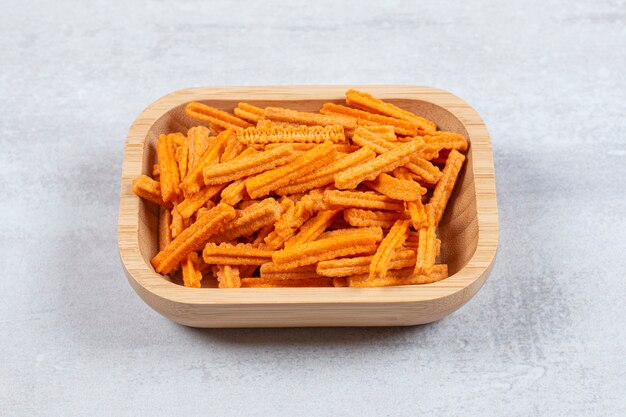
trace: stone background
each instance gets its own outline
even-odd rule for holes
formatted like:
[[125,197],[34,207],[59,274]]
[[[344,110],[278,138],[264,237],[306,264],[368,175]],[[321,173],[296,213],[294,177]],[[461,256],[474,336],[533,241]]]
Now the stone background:
[[[626,4],[623,0],[566,2],[562,0],[438,2],[344,2],[338,1],[294,2],[32,1],[2,0],[0,18],[0,270],[5,271],[0,283],[0,415],[355,415],[500,415],[521,416],[624,415],[626,411],[626,249]],[[333,329],[196,330],[173,324],[148,308],[127,285],[117,254],[116,227],[123,143],[128,127],[146,105],[170,91],[193,86],[228,85],[358,84],[424,84],[448,90],[474,105],[489,127],[493,141],[501,229],[498,262],[482,291],[462,309],[435,324],[409,328]]]

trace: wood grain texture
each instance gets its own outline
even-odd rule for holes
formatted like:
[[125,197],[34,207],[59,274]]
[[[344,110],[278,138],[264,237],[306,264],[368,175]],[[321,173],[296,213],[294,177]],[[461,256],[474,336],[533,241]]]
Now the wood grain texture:
[[[130,128],[125,145],[118,226],[119,253],[130,284],[144,301],[161,314],[181,324],[196,327],[258,327],[415,325],[435,321],[459,308],[480,289],[492,269],[498,245],[498,219],[491,145],[487,129],[480,117],[469,105],[450,93],[427,87],[401,86],[283,86],[277,87],[209,87],[181,90],[164,96],[146,108]],[[239,289],[187,288],[176,284],[155,272],[149,262],[157,250],[157,208],[137,198],[131,191],[131,180],[139,174],[148,174],[155,159],[156,139],[160,133],[185,130],[197,124],[183,113],[184,103],[198,101],[226,110],[232,110],[240,100],[259,106],[278,105],[300,110],[317,111],[325,101],[341,103],[348,88],[363,90],[434,121],[442,129],[463,134],[470,143],[467,160],[440,226],[442,261],[449,264],[451,278],[428,285],[375,288],[293,288]]]

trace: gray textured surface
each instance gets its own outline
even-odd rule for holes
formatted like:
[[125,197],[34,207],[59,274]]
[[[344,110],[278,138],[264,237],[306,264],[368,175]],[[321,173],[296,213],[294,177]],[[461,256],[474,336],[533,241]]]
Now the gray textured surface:
[[[466,2],[455,6],[434,1],[411,7],[400,1],[379,5],[320,1],[308,5],[180,3],[115,1],[89,5],[63,1],[4,1],[0,15],[0,220],[0,290],[0,415],[121,415],[135,409],[134,415],[412,415],[419,412],[450,415],[624,415],[626,391],[625,249],[626,213],[626,3],[622,1],[554,1]],[[436,324],[411,328],[253,330],[195,330],[175,325],[149,309],[128,286],[117,256],[116,225],[123,139],[134,118],[147,104],[169,91],[191,86],[228,85],[317,84],[329,83],[402,83],[434,86],[452,91],[472,104],[489,124],[494,146],[501,229],[499,259],[483,290],[462,309]]]

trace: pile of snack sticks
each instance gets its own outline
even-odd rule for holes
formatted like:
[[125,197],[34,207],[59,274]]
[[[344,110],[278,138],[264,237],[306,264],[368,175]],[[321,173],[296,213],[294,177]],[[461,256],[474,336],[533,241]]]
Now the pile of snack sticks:
[[233,114],[198,102],[190,102],[185,109],[186,115],[204,123],[183,133],[160,134],[157,145],[158,163],[153,166],[152,176],[141,175],[133,180],[133,191],[137,195],[160,206],[159,225],[159,252],[151,261],[157,273],[167,274],[189,287],[366,287],[433,283],[448,276],[447,264],[437,264],[441,243],[437,236],[437,229],[464,161],[468,143],[462,135],[438,130],[433,122],[363,92],[347,90],[346,105],[325,103],[318,113],[275,107],[260,108],[246,103],[239,103]]

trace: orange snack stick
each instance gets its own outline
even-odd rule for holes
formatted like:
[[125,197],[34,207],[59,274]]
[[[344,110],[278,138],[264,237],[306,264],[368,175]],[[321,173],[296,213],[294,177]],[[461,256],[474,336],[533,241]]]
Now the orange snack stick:
[[391,259],[396,248],[402,246],[408,235],[409,229],[409,220],[397,220],[378,247],[370,265],[370,279],[381,278],[385,278]]
[[291,126],[277,125],[272,123],[271,125],[263,125],[263,127],[251,127],[238,131],[238,137],[241,142],[247,144],[291,143],[322,143],[326,141],[330,141],[334,143],[341,143],[346,141],[343,127],[339,125],[315,126]]
[[139,197],[156,204],[165,207],[171,207],[171,202],[164,202],[162,198],[161,189],[160,183],[145,175],[141,175],[133,179],[132,184],[132,191]]
[[205,186],[199,191],[190,196],[185,198],[182,202],[177,205],[177,209],[182,217],[182,218],[187,219],[191,217],[194,213],[204,206],[216,195],[224,188],[224,185],[213,185],[211,186]]
[[370,148],[378,154],[382,154],[398,147],[408,142],[417,142],[423,144],[418,151],[410,155],[409,161],[416,161],[417,158],[429,160],[438,157],[438,148],[433,145],[427,145],[421,137],[408,138],[411,140],[404,140],[396,142],[395,143],[391,141],[380,132],[375,130],[373,126],[369,126],[367,127],[360,127],[356,130],[351,140],[361,146]]
[[382,154],[395,148],[398,145],[386,137],[368,127],[359,127],[355,132],[352,138],[353,142],[361,146],[370,148],[378,154]]
[[241,287],[241,283],[239,267],[235,266],[225,265],[217,265],[217,271],[216,275],[218,282],[218,288],[237,288]]
[[405,211],[404,202],[393,199],[375,192],[327,190],[323,194],[324,202],[330,206],[357,208],[397,211]]
[[228,243],[222,243],[218,245],[214,243],[207,243],[203,251],[203,259],[207,264],[226,265],[261,265],[271,261],[272,251],[270,250],[254,247],[250,244],[239,244],[235,245]]
[[166,246],[170,244],[172,240],[171,231],[170,227],[172,222],[172,215],[170,210],[162,206],[161,205],[159,212],[158,235],[159,251],[162,251]]
[[345,256],[376,252],[376,243],[382,239],[382,229],[379,229],[375,234],[357,230],[356,228],[352,233],[334,237],[332,238],[307,242],[294,247],[272,252],[272,261],[276,264],[288,269],[311,264],[321,261]]
[[240,118],[245,120],[251,123],[256,123],[262,119],[264,110],[261,108],[251,105],[247,103],[240,102],[234,110],[234,114]]
[[421,135],[420,135],[427,145],[431,146],[435,149],[441,150],[442,149],[455,149],[464,153],[468,148],[468,143],[464,136],[458,133],[437,131],[428,131]]
[[441,219],[445,210],[448,201],[452,193],[456,181],[466,156],[455,150],[452,150],[449,155],[441,178],[437,184],[428,205],[432,208],[432,218],[429,219],[433,225],[437,225]]
[[421,198],[422,195],[426,193],[426,189],[422,187],[417,183],[411,180],[397,179],[385,173],[381,173],[374,181],[367,181],[363,184],[371,189],[389,197],[393,199],[405,201],[413,201]]
[[307,242],[315,240],[325,229],[331,225],[341,212],[341,210],[326,210],[324,211],[320,211],[316,216],[311,218],[300,227],[299,231],[295,235],[285,242],[284,247],[287,248]]
[[188,167],[189,139],[183,136],[184,139],[181,145],[176,148],[175,155],[178,166],[179,172],[179,179],[182,180],[186,175]]
[[239,156],[228,162],[224,162],[216,165],[211,165],[206,167],[203,172],[205,184],[221,184],[230,182],[245,177],[269,170],[279,166],[287,164],[297,158],[298,154],[294,152],[290,145],[284,145],[284,146],[268,151],[261,152]]
[[172,134],[168,135],[161,135],[158,140],[157,145],[157,156],[160,169],[160,181],[162,198],[164,202],[174,201],[180,193],[179,172],[175,157],[175,146],[174,139],[175,135]]
[[[155,178],[160,176],[160,168],[158,164],[153,164],[152,175],[155,180],[157,179]],[[159,195],[160,193],[160,188],[159,189]],[[160,183],[159,186],[160,187]]]
[[241,201],[246,198],[247,194],[245,188],[245,179],[238,179],[229,184],[227,187],[222,190],[221,196],[222,202],[233,206]]
[[352,208],[346,208],[343,213],[344,218],[351,226],[360,227],[380,227],[384,229],[390,229],[397,220],[405,220],[409,218],[407,211],[377,211]]
[[225,223],[233,219],[236,215],[235,210],[230,206],[223,204],[219,204],[204,215],[197,219],[195,223],[183,231],[169,244],[152,259],[152,264],[158,273],[167,274],[173,271],[189,253],[200,250],[205,243],[215,234],[216,234]]
[[285,202],[286,208],[283,208],[283,214],[275,226],[275,230],[278,235],[284,237],[289,237],[315,213],[326,208],[323,198],[322,192],[318,190],[312,190],[309,194],[305,195],[292,206],[292,204]]
[[[336,143],[333,145],[337,153],[351,153],[356,151],[360,149],[361,146],[344,143]],[[291,143],[291,145],[295,151],[307,151],[318,145],[315,143]],[[270,150],[280,146],[285,145],[282,143],[269,143],[264,146],[264,150]]]
[[[332,103],[325,103],[319,113],[330,115],[343,115],[353,117],[357,120],[357,124],[362,125],[383,125],[390,126],[396,134],[400,135],[411,136],[417,135],[417,128],[415,125],[404,120],[399,119],[352,108]],[[395,142],[395,134],[393,139]]]
[[424,118],[418,116],[413,113],[402,109],[394,105],[375,98],[369,94],[351,89],[346,92],[346,101],[348,105],[364,110],[407,121],[409,122],[417,128],[424,130],[436,130],[436,125],[432,122]]
[[196,165],[188,173],[181,186],[184,192],[186,197],[198,192],[204,184],[203,177],[203,170],[207,167],[218,163],[220,156],[229,140],[234,134],[233,130],[229,129],[220,133],[214,141],[212,141]]
[[415,273],[428,274],[431,268],[435,264],[437,253],[437,247],[436,226],[431,225],[426,228],[419,229],[419,238],[416,262],[414,269]]
[[213,107],[196,102],[189,102],[185,108],[185,112],[188,116],[216,126],[225,129],[232,129],[237,130],[242,128],[251,127],[250,123],[231,114]]
[[325,142],[306,152],[287,164],[270,170],[249,178],[245,182],[246,188],[250,197],[255,198],[262,197],[279,188],[285,186],[295,179],[308,174],[334,161],[336,152],[331,142]]
[[272,107],[267,107],[264,111],[264,115],[265,119],[282,122],[292,123],[300,125],[306,125],[310,126],[315,125],[325,126],[332,125],[337,125],[341,126],[345,129],[355,129],[357,124],[354,118],[338,115],[326,115],[315,113],[298,111],[284,108]]
[[241,281],[242,287],[247,288],[265,288],[288,287],[331,287],[333,283],[332,278],[324,277],[317,278],[297,279],[285,279],[263,278],[242,278]]
[[410,222],[407,220],[397,220],[396,222],[382,241],[373,257],[372,262],[369,269],[370,279],[384,278],[388,270],[395,249],[402,246],[408,235],[409,226]]
[[398,141],[398,137],[397,137],[393,126],[385,125],[371,125],[369,126],[363,126],[363,130],[364,129],[382,139],[386,140],[390,142],[394,142]]
[[412,157],[408,163],[403,166],[421,178],[424,181],[428,183],[435,184],[438,182],[442,175],[442,173],[439,168],[434,165],[430,162],[428,160],[416,157]]
[[426,211],[421,199],[414,200],[416,201],[407,202],[407,206],[413,227],[418,230],[428,225],[428,220]]
[[198,127],[193,127],[188,130],[188,141],[189,145],[188,154],[188,166],[187,171],[191,171],[197,164],[206,150],[209,144],[209,138],[210,130],[204,126],[196,126]]
[[212,239],[218,243],[221,242],[230,241],[240,237],[248,236],[262,228],[269,225],[273,225],[280,216],[281,212],[280,205],[272,198],[267,198],[259,203],[248,207],[238,212],[236,218],[222,229],[223,230]]
[[414,273],[411,267],[398,270],[390,270],[385,278],[370,279],[368,274],[355,275],[347,277],[348,286],[353,287],[376,287],[389,286],[406,285],[427,284],[439,281],[448,277],[448,269],[446,264],[434,265],[429,274],[424,274]]
[[325,186],[334,182],[334,175],[344,170],[354,166],[374,159],[376,155],[373,151],[367,148],[360,148],[359,150],[344,156],[336,160],[327,166],[322,168],[303,177],[296,179],[290,184],[275,190],[278,195],[285,195],[303,192],[308,190]]
[[315,265],[309,265],[288,269],[278,266],[272,262],[261,265],[260,274],[261,278],[282,279],[301,279],[318,278],[321,276],[316,273],[316,269]]
[[170,226],[172,238],[176,238],[184,229],[183,218],[177,209],[177,205],[175,205],[171,212],[172,216],[172,221]]
[[232,135],[229,139],[225,146],[224,150],[220,158],[220,162],[224,163],[232,160],[239,155],[247,148],[245,144],[239,141],[236,135]]
[[324,232],[319,236],[317,240],[332,238],[342,235],[349,234],[356,230],[372,233],[377,233],[380,228],[379,226],[364,227],[356,228],[351,228],[349,225],[345,228],[337,229],[335,230],[331,230]]
[[417,141],[403,143],[397,147],[376,157],[375,159],[360,164],[347,169],[342,172],[335,174],[335,186],[340,189],[353,189],[361,182],[367,180],[373,180],[382,173],[392,171],[396,168],[407,163],[411,154],[417,152],[423,144]]
[[[410,216],[413,227],[417,230],[423,227],[428,227],[428,221],[427,214],[420,195],[419,197],[411,201],[407,201],[406,205]],[[405,168],[399,168],[394,171],[394,175],[398,178],[405,180],[409,180],[412,178]]]
[[[283,197],[280,202],[281,208],[281,216],[272,231],[269,232],[264,239],[264,241],[268,248],[275,250],[281,248],[286,240],[293,235],[293,231],[296,228],[292,228],[291,223],[293,223],[293,218],[295,210],[295,204],[290,198]],[[280,234],[275,230],[280,229]]]
[[188,255],[186,259],[182,264],[182,271],[183,283],[185,287],[199,288],[201,287],[202,275],[199,268],[199,258],[197,252],[193,252]]
[[[363,274],[369,274],[370,266],[374,258],[374,254],[369,256],[363,256],[348,258],[341,258],[318,262],[316,271],[319,275],[333,277],[344,277]],[[414,266],[416,259],[415,251],[407,249],[395,249],[388,265],[389,270],[401,269]]]

